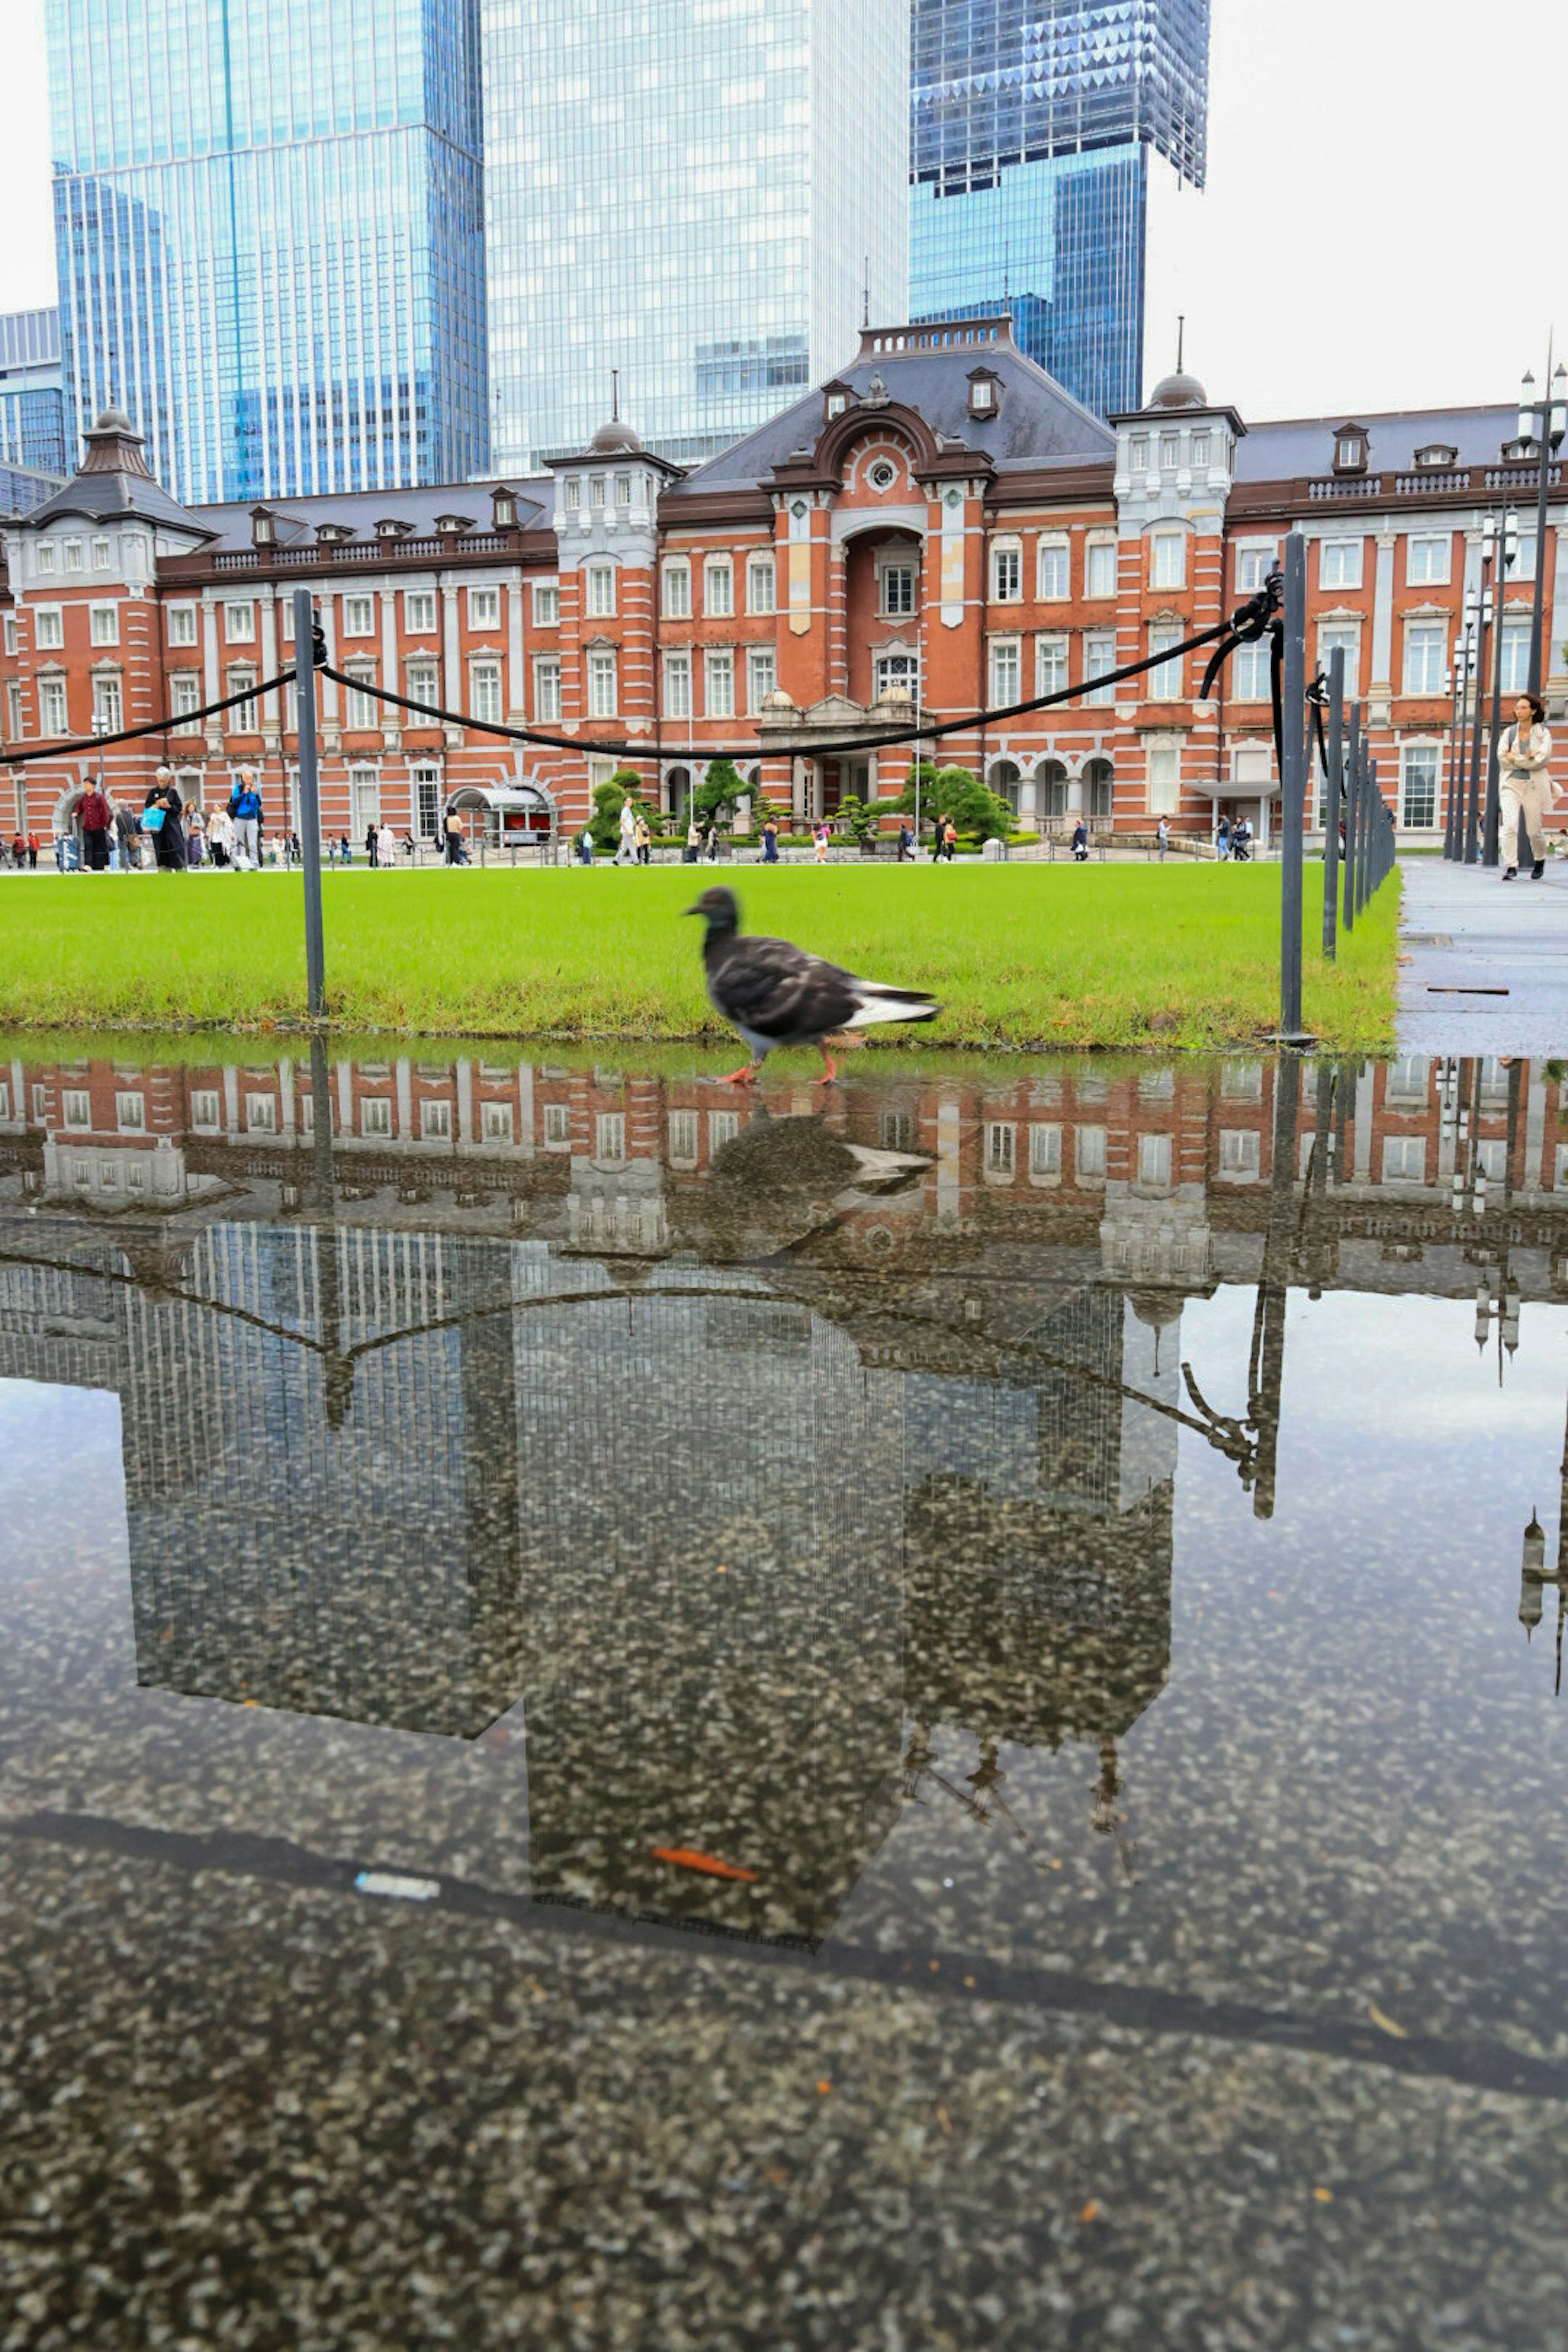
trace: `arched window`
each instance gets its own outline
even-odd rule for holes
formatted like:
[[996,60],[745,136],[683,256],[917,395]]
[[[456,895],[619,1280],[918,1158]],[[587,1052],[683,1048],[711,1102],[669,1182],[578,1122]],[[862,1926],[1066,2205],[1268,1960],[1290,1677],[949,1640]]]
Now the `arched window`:
[[1036,770],[1037,812],[1042,823],[1064,819],[1067,810],[1068,775],[1062,761],[1053,758],[1041,761]]
[[1085,788],[1085,809],[1087,817],[1092,822],[1110,823],[1113,812],[1114,771],[1110,759],[1097,756],[1086,763],[1083,772]]
[[1006,802],[1016,820],[1019,813],[1021,786],[1021,774],[1017,764],[1008,759],[994,762],[987,781],[990,790]]
[[678,815],[683,812],[690,793],[690,772],[684,766],[674,766],[664,771],[661,781],[661,796],[663,811],[666,814]]

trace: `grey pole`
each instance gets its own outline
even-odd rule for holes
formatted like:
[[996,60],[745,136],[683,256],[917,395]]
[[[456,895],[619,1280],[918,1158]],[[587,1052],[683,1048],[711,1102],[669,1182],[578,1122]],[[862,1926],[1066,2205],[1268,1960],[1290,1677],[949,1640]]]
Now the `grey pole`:
[[1540,446],[1537,505],[1536,566],[1529,667],[1529,691],[1539,698],[1542,695],[1543,663],[1544,570],[1551,458],[1563,440],[1564,425],[1561,395],[1552,377],[1552,342],[1549,337],[1546,382],[1538,415]]
[[1363,827],[1362,853],[1358,860],[1358,877],[1363,911],[1369,902],[1373,888],[1373,864],[1378,843],[1378,818],[1382,809],[1381,796],[1378,789],[1376,759],[1368,757],[1366,761],[1366,784],[1363,794]]
[[321,898],[321,834],[316,715],[314,611],[311,591],[301,587],[294,593],[293,607],[298,716],[298,744],[304,893],[309,1016],[314,1022],[324,1015],[324,939]]
[[1346,774],[1347,808],[1346,816],[1346,847],[1343,872],[1342,927],[1347,936],[1353,931],[1355,909],[1355,872],[1360,796],[1361,745],[1361,701],[1352,699],[1350,709],[1349,755]]
[[1344,649],[1342,646],[1332,648],[1330,667],[1330,708],[1328,768],[1325,794],[1325,856],[1322,920],[1322,949],[1326,961],[1335,961],[1337,946],[1337,904],[1339,868],[1339,827],[1342,776]]
[[1286,540],[1284,567],[1281,787],[1282,803],[1282,899],[1280,1028],[1282,1043],[1301,1043],[1303,809],[1306,760],[1305,715],[1305,633],[1306,582],[1305,542],[1300,531],[1292,531]]
[[[1493,640],[1493,670],[1491,712],[1489,740],[1482,865],[1491,869],[1500,864],[1500,815],[1499,744],[1500,736],[1504,606],[1503,597],[1508,571],[1512,567],[1509,549],[1508,518],[1500,515],[1496,548],[1496,599]],[[1518,843],[1502,845],[1513,851],[1500,859],[1505,865],[1515,862]]]
[[1483,556],[1481,581],[1476,602],[1476,636],[1475,696],[1470,764],[1469,792],[1465,844],[1464,864],[1477,865],[1480,855],[1480,832],[1479,783],[1489,587],[1487,577],[1490,566]]
[[1446,779],[1446,858],[1457,862],[1461,856],[1463,797],[1462,747],[1469,669],[1469,638],[1462,633],[1454,651],[1453,677],[1453,709],[1451,714]]

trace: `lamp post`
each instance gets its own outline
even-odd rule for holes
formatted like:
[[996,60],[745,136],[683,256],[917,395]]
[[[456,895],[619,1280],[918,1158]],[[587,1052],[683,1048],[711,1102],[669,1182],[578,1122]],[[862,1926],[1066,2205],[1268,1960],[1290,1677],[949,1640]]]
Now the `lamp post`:
[[[1518,512],[1510,507],[1500,524],[1496,515],[1488,515],[1483,530],[1483,567],[1499,560],[1495,598],[1496,614],[1493,651],[1492,704],[1489,746],[1488,785],[1483,854],[1484,866],[1495,868],[1500,861],[1499,826],[1500,804],[1498,743],[1500,735],[1505,575],[1517,561],[1519,547]],[[1516,864],[1517,844],[1514,856],[1503,859],[1506,866]]]
[[[1487,634],[1493,616],[1493,595],[1489,584],[1474,589],[1466,600],[1464,614],[1468,635],[1474,637],[1476,651],[1474,672],[1475,691],[1468,795],[1463,862],[1469,866],[1478,863],[1480,852],[1480,757]],[[1483,573],[1490,559],[1490,551],[1483,535]]]
[[1552,458],[1562,445],[1568,424],[1568,366],[1560,361],[1553,372],[1550,341],[1547,362],[1548,394],[1538,402],[1532,373],[1527,372],[1521,382],[1518,417],[1519,438],[1538,444],[1536,567],[1529,669],[1529,691],[1539,698],[1542,686],[1545,559],[1545,536]]
[[1464,715],[1473,653],[1471,639],[1468,629],[1456,640],[1451,667],[1443,688],[1452,703],[1446,780],[1445,857],[1453,862],[1460,859],[1463,847],[1463,784],[1462,763]]

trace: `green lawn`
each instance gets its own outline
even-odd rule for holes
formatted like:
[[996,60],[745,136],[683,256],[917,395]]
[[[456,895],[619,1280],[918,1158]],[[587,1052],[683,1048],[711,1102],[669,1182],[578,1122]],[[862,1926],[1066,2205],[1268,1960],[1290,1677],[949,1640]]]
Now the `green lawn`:
[[[721,868],[738,890],[746,929],[776,931],[874,979],[933,990],[945,1010],[931,1027],[876,1033],[888,1045],[1231,1045],[1267,1036],[1278,1020],[1279,867],[1096,866]],[[699,925],[679,919],[710,871],[604,869],[329,875],[323,883],[330,1016],[335,1027],[478,1036],[539,1034],[655,1040],[711,1035],[721,1029],[701,992]],[[301,885],[295,877],[68,877],[0,884],[0,1024],[249,1028],[300,1023],[305,1011]],[[1393,1035],[1398,880],[1385,886],[1331,968],[1320,954],[1321,866],[1307,867],[1305,1017],[1309,1029],[1339,1049],[1387,1050]]]

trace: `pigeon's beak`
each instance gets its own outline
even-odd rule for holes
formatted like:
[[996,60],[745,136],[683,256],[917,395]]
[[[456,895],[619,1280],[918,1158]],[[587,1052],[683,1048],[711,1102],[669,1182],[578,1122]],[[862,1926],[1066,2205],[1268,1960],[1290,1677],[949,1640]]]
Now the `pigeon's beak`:
[[683,910],[683,915],[689,917],[692,916],[704,915],[707,911],[700,902],[697,902]]

